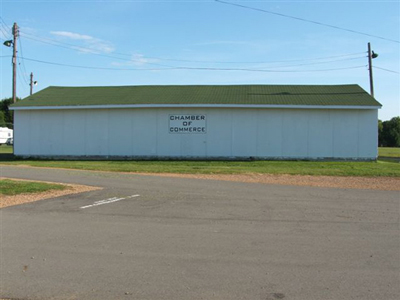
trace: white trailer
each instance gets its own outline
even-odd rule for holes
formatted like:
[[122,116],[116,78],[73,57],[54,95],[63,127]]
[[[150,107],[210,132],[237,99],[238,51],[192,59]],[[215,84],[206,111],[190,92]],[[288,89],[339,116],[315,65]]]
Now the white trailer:
[[5,144],[6,142],[9,138],[13,138],[13,130],[6,127],[0,127],[0,145]]

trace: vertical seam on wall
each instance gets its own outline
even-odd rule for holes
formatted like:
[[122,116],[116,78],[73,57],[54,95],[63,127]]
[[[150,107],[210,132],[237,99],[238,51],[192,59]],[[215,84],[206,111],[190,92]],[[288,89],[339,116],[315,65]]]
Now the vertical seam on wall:
[[156,151],[155,155],[158,156],[159,150],[158,134],[159,124],[160,109],[156,109],[156,130],[155,128],[156,132],[155,133],[156,138],[155,153]]
[[360,123],[359,125],[360,121],[360,112],[358,109],[357,114],[357,158],[360,158],[360,152],[359,154],[360,148],[359,150],[360,146],[359,144],[360,142]]
[[[65,142],[65,132],[66,128],[65,123],[65,111],[63,111],[61,112],[62,120],[62,128],[63,126],[62,133],[62,140],[65,144],[64,140]],[[65,155],[65,151],[66,147],[62,147],[62,154]]]
[[332,114],[334,112],[330,111],[330,117],[332,121],[332,158],[336,157],[335,156],[335,119],[336,121],[335,117],[337,116],[333,117]]
[[107,148],[106,150],[107,154],[107,158],[109,157],[110,153],[109,147],[110,143],[109,135],[110,119],[110,109],[107,109],[107,116],[106,133],[106,138],[107,142],[106,144]]
[[208,114],[209,116],[208,111],[210,110],[206,109],[203,112],[203,113],[206,117],[205,128],[206,128],[205,141],[205,156],[207,159],[208,155]]
[[287,114],[287,112],[282,110],[281,117],[281,133],[280,150],[280,154],[282,158],[284,155],[283,151],[284,147],[283,145],[284,141],[284,122],[285,114]]
[[[310,125],[309,127],[310,121],[310,117],[308,118],[307,119],[307,145],[306,143],[307,147],[307,158],[309,158],[309,137]],[[307,112],[311,113],[311,117],[312,117],[312,112],[310,111]]]
[[87,110],[84,110],[84,138],[85,136],[84,141],[84,151],[86,157],[87,155]]
[[[28,114],[29,133],[28,144],[28,152],[30,156],[31,154],[31,127],[32,129],[31,122],[31,113],[33,112],[29,111]],[[16,123],[15,118],[15,114],[14,117],[14,126]],[[13,132],[14,138],[14,143],[15,141],[15,136]],[[15,148],[13,149],[14,153],[15,153]],[[13,126],[15,132],[15,125],[14,127]],[[15,142],[13,146],[15,147]],[[22,113],[24,112],[19,112]]]
[[256,110],[256,151],[255,156],[258,156],[259,150],[259,121],[260,111],[258,110]]
[[129,132],[131,133],[129,137],[130,139],[130,153],[133,157],[134,153],[134,147],[135,139],[133,138],[134,126],[134,121],[136,116],[136,111],[132,109],[130,109],[130,115],[131,113],[130,122],[130,128]]

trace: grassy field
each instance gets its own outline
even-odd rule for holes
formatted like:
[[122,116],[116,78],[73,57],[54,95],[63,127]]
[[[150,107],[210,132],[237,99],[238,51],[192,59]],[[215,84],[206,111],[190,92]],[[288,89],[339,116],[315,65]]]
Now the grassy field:
[[17,195],[27,193],[38,193],[45,192],[51,190],[62,190],[66,189],[66,186],[54,184],[43,183],[24,181],[17,181],[5,179],[0,181],[0,195]]
[[379,147],[378,149],[380,158],[381,157],[389,157],[400,158],[400,148],[395,148],[383,147]]
[[13,147],[11,146],[5,145],[1,145],[0,148],[0,154],[9,154],[13,153]]
[[236,162],[214,161],[208,162],[204,161],[53,161],[18,160],[14,161],[4,161],[0,164],[15,165],[24,165],[38,167],[46,167],[89,170],[101,171],[124,172],[163,173],[209,174],[242,174],[247,173],[280,174],[318,175],[339,176],[379,176],[400,177],[400,164],[396,162],[388,162],[384,161],[372,162],[320,162],[298,161],[268,161]]
[[[175,173],[198,174],[247,174],[251,173],[274,174],[311,175],[340,176],[369,176],[373,177],[377,176],[400,177],[400,164],[397,159],[379,160],[376,162],[330,162],[296,161],[191,161],[80,161],[26,160],[16,160],[8,158],[0,161],[0,164],[9,165],[23,165],[39,167],[61,168],[87,170],[119,172],[148,173]],[[388,148],[384,149],[380,148],[379,151],[385,155],[391,155],[395,156],[399,148],[392,149]]]

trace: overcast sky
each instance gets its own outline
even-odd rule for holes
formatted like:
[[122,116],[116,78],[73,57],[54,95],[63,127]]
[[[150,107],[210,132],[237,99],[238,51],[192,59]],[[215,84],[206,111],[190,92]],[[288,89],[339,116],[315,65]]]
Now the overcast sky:
[[[373,60],[374,67],[375,97],[384,106],[379,112],[379,119],[387,120],[400,114],[400,1],[227,1],[231,5],[211,0],[185,1],[166,0],[162,1],[137,1],[133,0],[107,1],[92,0],[80,1],[69,0],[60,1],[0,0],[0,37],[2,43],[11,38],[11,28],[14,21],[20,26],[17,96],[23,98],[29,95],[29,75],[32,71],[39,84],[33,88],[35,92],[50,86],[70,86],[228,84],[358,84],[369,92],[369,78],[367,66],[367,43],[371,41],[372,49],[380,56]],[[1,45],[0,99],[11,97],[12,78],[11,49]]]

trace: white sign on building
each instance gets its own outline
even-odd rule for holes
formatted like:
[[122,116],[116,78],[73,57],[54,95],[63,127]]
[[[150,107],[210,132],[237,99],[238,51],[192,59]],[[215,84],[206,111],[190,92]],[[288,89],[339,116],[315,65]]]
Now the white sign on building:
[[206,115],[169,115],[169,133],[192,134],[190,133],[201,134],[206,134]]

